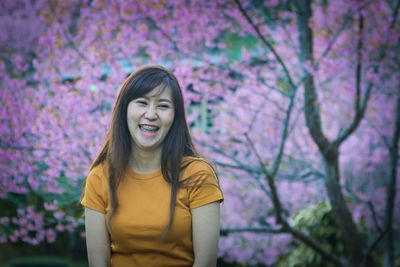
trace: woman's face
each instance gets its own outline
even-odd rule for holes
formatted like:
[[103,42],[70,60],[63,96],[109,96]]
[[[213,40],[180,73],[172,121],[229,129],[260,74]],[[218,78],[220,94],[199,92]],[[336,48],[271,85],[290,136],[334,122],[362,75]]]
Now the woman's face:
[[[162,148],[163,142],[173,122],[175,112],[172,97],[172,92],[171,88],[160,85],[144,96],[133,100],[128,104],[127,113],[127,122],[129,130],[133,143],[133,150],[139,149],[145,151],[155,151]],[[160,90],[164,90],[161,93]]]

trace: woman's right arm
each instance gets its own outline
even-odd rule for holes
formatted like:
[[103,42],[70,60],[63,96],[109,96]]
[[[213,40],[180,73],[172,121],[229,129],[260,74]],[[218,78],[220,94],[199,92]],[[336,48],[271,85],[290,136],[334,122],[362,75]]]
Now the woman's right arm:
[[90,267],[108,267],[111,265],[110,254],[110,241],[109,236],[106,225],[105,214],[91,209],[86,207],[85,210],[85,218],[86,240],[87,249],[89,264]]

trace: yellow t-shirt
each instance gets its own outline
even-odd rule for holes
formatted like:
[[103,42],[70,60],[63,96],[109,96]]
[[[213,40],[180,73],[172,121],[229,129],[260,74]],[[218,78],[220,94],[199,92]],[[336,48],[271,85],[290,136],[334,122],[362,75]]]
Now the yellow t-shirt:
[[[168,223],[171,187],[164,179],[160,169],[152,173],[142,174],[136,172],[129,168],[117,191],[117,195],[119,202],[119,207],[112,220],[111,225],[113,229],[111,236],[111,265],[115,267],[124,266],[144,266],[148,267],[157,266],[192,266],[194,260],[192,238],[191,214],[190,209],[199,207],[217,201],[223,201],[223,196],[214,172],[208,163],[202,160],[195,160],[191,157],[187,157],[183,160],[194,160],[181,172],[180,179],[184,179],[196,173],[201,175],[196,175],[195,181],[203,181],[201,186],[178,189],[173,223],[170,232],[163,241],[159,240]],[[108,172],[105,162],[92,169],[88,175],[81,204],[86,207],[107,214],[110,207],[108,180]]]

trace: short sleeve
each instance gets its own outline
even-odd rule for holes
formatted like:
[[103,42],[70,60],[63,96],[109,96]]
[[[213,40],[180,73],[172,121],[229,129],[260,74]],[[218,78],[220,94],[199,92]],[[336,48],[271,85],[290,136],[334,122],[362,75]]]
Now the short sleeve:
[[106,213],[106,203],[104,189],[104,177],[97,174],[94,167],[89,173],[86,179],[86,183],[84,189],[83,197],[81,201],[81,204],[86,207],[102,213]]
[[189,169],[190,175],[193,175],[194,183],[190,183],[194,186],[188,188],[189,208],[191,209],[195,208],[217,201],[222,202],[224,198],[221,190],[215,173],[211,167],[207,162],[201,160],[196,160],[190,164]]

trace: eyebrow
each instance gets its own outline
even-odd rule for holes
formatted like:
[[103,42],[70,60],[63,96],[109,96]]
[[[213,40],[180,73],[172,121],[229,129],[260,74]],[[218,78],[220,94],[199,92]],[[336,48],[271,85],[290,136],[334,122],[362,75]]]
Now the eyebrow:
[[[168,99],[164,98],[159,99],[159,102],[167,102],[172,104],[172,101]],[[144,98],[147,100],[148,100],[152,97],[154,96],[149,97],[145,96],[141,97]]]
[[167,102],[173,104],[171,103],[173,102],[168,99],[160,99],[159,102]]

